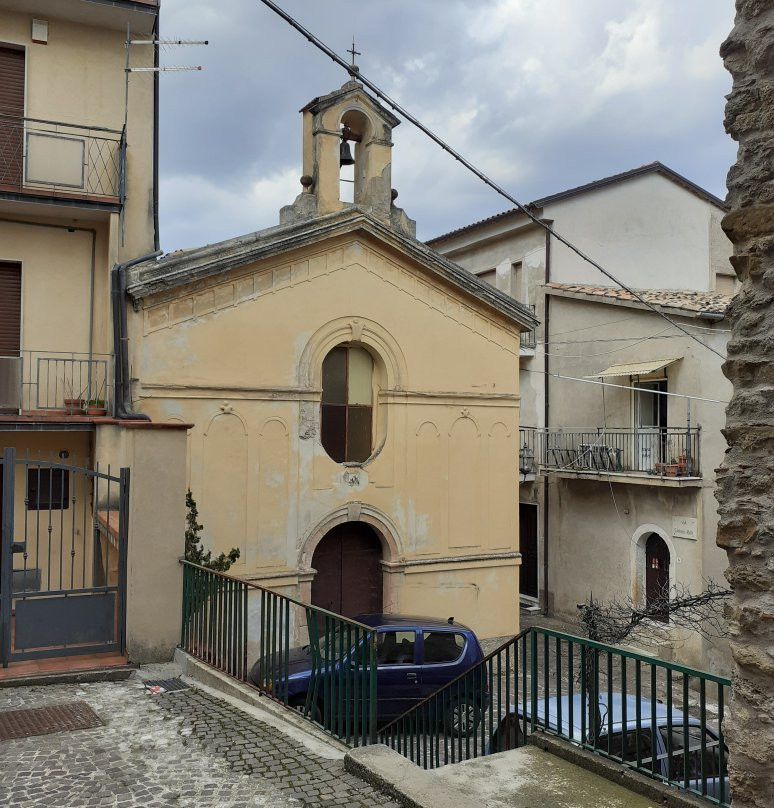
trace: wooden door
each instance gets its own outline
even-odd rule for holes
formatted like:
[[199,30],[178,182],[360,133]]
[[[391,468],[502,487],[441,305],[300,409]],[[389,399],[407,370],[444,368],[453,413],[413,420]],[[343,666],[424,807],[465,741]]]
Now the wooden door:
[[7,47],[0,47],[0,186],[22,187],[22,163],[23,159],[25,60],[25,50]]
[[312,567],[317,571],[312,583],[312,604],[350,618],[360,614],[382,612],[381,542],[371,527],[361,522],[348,522],[333,528],[319,543],[313,555]]
[[[654,533],[648,537],[646,545],[646,605],[650,607],[665,602],[669,594],[669,578],[670,558],[669,549],[661,537]],[[664,608],[653,615],[655,619],[668,623],[668,609]]]
[[538,598],[538,510],[537,505],[519,503],[519,533],[520,551],[522,556],[520,570],[520,595],[534,598]]

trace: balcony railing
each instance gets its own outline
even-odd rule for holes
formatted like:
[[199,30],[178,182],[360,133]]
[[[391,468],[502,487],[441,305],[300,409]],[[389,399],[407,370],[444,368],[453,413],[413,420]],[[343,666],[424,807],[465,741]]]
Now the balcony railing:
[[47,351],[23,351],[17,356],[0,356],[0,413],[13,414],[38,411],[71,415],[93,414],[98,415],[110,412],[113,375],[113,359],[111,354],[93,354]]
[[[533,328],[520,334],[520,345],[522,349],[535,350],[536,346],[536,329]],[[534,315],[535,311],[535,305],[528,305]]]
[[0,191],[10,190],[33,195],[50,194],[67,197],[90,198],[100,201],[110,198],[122,203],[124,195],[125,139],[123,133],[118,130],[0,114]]
[[520,429],[520,470],[526,463],[531,450],[539,467],[546,470],[576,472],[592,474],[609,473],[647,474],[662,477],[700,477],[700,427],[645,427],[640,429],[606,428],[599,427],[581,430],[536,429],[524,428]]

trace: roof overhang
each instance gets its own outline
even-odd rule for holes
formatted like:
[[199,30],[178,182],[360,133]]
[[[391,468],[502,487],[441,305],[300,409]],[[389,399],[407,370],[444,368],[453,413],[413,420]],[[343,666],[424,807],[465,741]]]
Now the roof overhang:
[[641,376],[653,374],[663,369],[680,360],[683,357],[674,357],[676,358],[656,359],[647,361],[612,365],[605,369],[595,374],[585,377],[591,379],[606,378],[626,376]]
[[290,225],[282,225],[195,249],[171,254],[139,264],[129,270],[127,292],[134,302],[266,258],[334,238],[361,233],[398,252],[423,270],[431,279],[443,282],[464,297],[472,298],[489,310],[495,312],[523,331],[534,329],[540,323],[528,307],[490,285],[417,240],[407,237],[380,222],[363,209],[353,205],[341,211]]

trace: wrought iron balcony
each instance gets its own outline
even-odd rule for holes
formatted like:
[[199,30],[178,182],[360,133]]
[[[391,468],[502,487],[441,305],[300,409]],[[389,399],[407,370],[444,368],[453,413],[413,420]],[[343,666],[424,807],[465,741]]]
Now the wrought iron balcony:
[[104,415],[110,412],[113,375],[113,355],[47,351],[23,351],[17,356],[0,356],[0,414],[23,414],[41,412],[49,415],[60,414],[68,416],[79,415]]
[[125,162],[126,146],[124,132],[117,130],[0,114],[0,192],[9,191],[34,196],[51,196],[122,204],[124,195]]
[[[523,351],[533,352],[536,348],[536,329],[533,328],[520,334],[520,346]],[[535,313],[535,305],[531,305],[527,306],[532,310],[533,314]]]
[[537,474],[537,465],[538,457],[535,450],[539,448],[539,431],[534,428],[520,428],[519,433],[519,474],[522,479],[533,477]]
[[700,478],[700,427],[645,427],[640,429],[606,428],[601,427],[579,430],[521,428],[520,433],[520,469],[527,464],[527,455],[531,452],[540,471],[576,473],[583,475],[618,474],[647,475],[663,478]]

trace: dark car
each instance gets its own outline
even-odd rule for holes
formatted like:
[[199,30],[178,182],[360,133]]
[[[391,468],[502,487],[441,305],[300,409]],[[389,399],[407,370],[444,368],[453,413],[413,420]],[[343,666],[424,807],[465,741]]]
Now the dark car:
[[[626,696],[626,734],[624,728],[621,692],[612,692],[612,716],[608,716],[608,694],[600,693],[599,702],[602,729],[596,744],[598,751],[654,774],[661,779],[679,783],[691,790],[730,803],[727,769],[727,750],[712,727],[705,725],[704,730],[698,718],[688,715],[687,784],[684,715],[681,711],[672,708],[670,721],[666,706],[657,702],[655,706],[655,732],[652,719],[652,701],[639,698],[640,728],[636,733],[637,698],[633,695]],[[526,716],[528,732],[530,723],[530,709],[522,710],[511,705],[501,719],[492,737],[489,752],[503,751],[523,745],[523,720]],[[561,700],[561,735],[578,743],[583,742],[581,720],[583,707],[580,694],[572,698],[572,726],[570,726],[570,699],[565,695]],[[535,722],[538,727],[546,727],[555,732],[558,726],[558,701],[554,697],[547,700],[548,716],[546,725],[546,700],[539,698]]]
[[[377,722],[382,725],[398,717],[422,700],[481,661],[483,654],[477,638],[471,629],[458,622],[427,617],[385,614],[359,615],[356,620],[376,630],[377,672]],[[283,692],[286,685],[289,705],[301,709],[306,705],[312,677],[312,658],[310,646],[290,649],[288,656],[288,680],[282,687],[275,686],[275,693]],[[478,686],[464,687],[454,704],[449,704],[448,718],[451,730],[464,734],[473,728],[473,718],[487,703],[486,685],[480,681]],[[319,722],[324,712],[325,682],[317,682],[317,703],[312,705],[311,716]],[[261,671],[265,667],[259,659],[250,670],[249,680],[259,688]],[[353,658],[356,654],[354,649],[349,652]],[[333,667],[344,664],[340,661]]]

